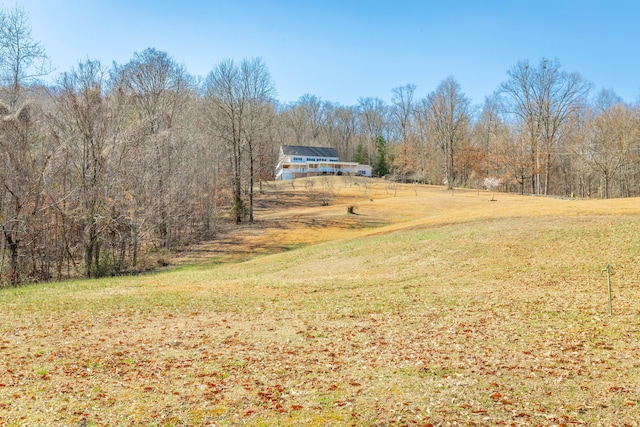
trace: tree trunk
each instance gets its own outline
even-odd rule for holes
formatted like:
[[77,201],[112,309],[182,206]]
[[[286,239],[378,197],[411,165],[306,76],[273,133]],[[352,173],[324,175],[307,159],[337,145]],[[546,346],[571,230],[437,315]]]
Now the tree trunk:
[[547,156],[545,168],[545,176],[544,191],[544,195],[547,196],[548,195],[549,185],[549,180],[551,168],[551,154],[549,153],[548,152]]
[[19,244],[19,240],[14,240],[11,235],[5,232],[5,236],[6,242],[9,248],[10,255],[9,274],[9,280],[12,286],[17,287],[19,283],[18,257]]
[[240,144],[238,141],[236,145],[234,164],[235,168],[234,175],[234,205],[236,221],[236,225],[242,223],[243,218],[244,214],[243,213],[244,209],[243,205],[241,189],[241,172],[240,168],[241,162],[241,151]]
[[249,204],[249,222],[252,223],[254,222],[253,210],[254,188],[254,161],[251,142],[249,142],[248,149],[249,147],[250,170],[250,181]]
[[[139,215],[137,207],[134,210],[132,225],[132,241],[133,239],[132,246],[132,267],[136,267],[137,263],[138,251],[138,215]],[[137,204],[137,200],[135,203]]]
[[87,278],[92,277],[92,268],[95,254],[97,239],[97,232],[96,227],[93,222],[89,227],[88,236],[86,240],[85,247],[85,252],[84,256],[85,260],[85,274]]

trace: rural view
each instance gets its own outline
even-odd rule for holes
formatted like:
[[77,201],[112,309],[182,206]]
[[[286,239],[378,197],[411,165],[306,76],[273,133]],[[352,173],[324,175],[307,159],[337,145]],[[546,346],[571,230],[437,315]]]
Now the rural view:
[[[223,59],[204,77],[193,76],[167,52],[149,46],[123,64],[84,59],[70,70],[54,71],[44,43],[32,37],[28,11],[17,6],[0,9],[0,427],[44,426],[638,426],[640,422],[640,104],[626,102],[611,89],[595,91],[592,83],[554,58],[521,59],[505,71],[504,80],[481,105],[474,105],[454,76],[446,77],[423,98],[413,83],[390,88],[391,102],[363,95],[356,105],[341,105],[308,93],[292,103],[281,103],[267,64],[262,58]],[[285,146],[337,155],[326,163],[363,165],[370,175],[326,169],[310,173],[315,157],[291,175],[278,175]]]

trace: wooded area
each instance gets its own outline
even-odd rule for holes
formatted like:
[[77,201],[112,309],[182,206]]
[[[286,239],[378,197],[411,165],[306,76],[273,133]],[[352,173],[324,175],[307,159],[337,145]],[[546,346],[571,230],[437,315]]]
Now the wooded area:
[[59,75],[55,84],[45,85],[40,80],[52,73],[44,47],[32,39],[26,11],[17,8],[0,12],[0,269],[1,285],[83,276],[94,277],[144,269],[144,254],[172,249],[196,240],[213,238],[224,223],[253,221],[253,197],[257,181],[272,179],[279,147],[283,144],[336,147],[342,158],[372,165],[374,172],[391,180],[480,188],[488,177],[500,180],[499,190],[529,194],[586,197],[629,197],[639,195],[640,167],[640,105],[624,103],[613,91],[605,90],[590,98],[591,84],[577,73],[564,71],[557,60],[520,61],[508,71],[505,82],[479,107],[473,107],[454,77],[447,77],[426,98],[416,100],[416,86],[410,84],[392,89],[391,105],[378,98],[363,97],[353,106],[339,105],[308,94],[291,104],[279,104],[270,71],[261,59],[223,60],[200,82],[167,53],[151,48],[135,54],[129,62],[109,67],[90,59]]

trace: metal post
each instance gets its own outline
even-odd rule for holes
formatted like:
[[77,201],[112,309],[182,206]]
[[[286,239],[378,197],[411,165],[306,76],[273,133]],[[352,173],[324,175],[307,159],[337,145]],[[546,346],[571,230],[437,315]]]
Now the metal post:
[[611,275],[611,265],[607,264],[605,268],[601,271],[606,272],[607,276],[608,300],[609,304],[609,314],[612,315],[612,298]]

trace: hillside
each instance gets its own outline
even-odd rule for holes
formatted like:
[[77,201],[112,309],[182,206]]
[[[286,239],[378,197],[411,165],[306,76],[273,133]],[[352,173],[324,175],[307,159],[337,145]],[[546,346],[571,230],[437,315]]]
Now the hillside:
[[[210,243],[191,248],[169,270],[144,276],[58,283],[0,291],[0,426],[21,425],[354,425],[358,426],[391,425],[636,425],[640,404],[640,276],[640,199],[600,200],[568,200],[501,194],[464,190],[449,193],[441,188],[339,178],[318,178],[287,183],[269,183],[259,199],[255,225],[239,227]],[[609,316],[604,266],[613,265],[614,315]],[[346,212],[349,205],[355,206],[356,216]]]

